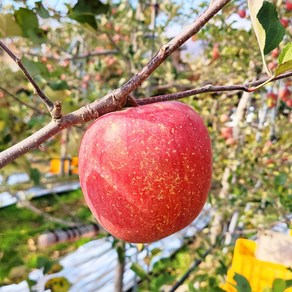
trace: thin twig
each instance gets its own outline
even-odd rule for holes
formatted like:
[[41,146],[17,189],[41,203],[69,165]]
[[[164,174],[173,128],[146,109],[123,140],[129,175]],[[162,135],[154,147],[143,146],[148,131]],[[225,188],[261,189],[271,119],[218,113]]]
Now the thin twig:
[[23,64],[20,58],[17,57],[1,40],[0,42],[0,46],[15,62],[19,67],[24,74],[33,86],[35,89],[37,93],[47,107],[50,113],[54,108],[54,104],[44,93],[39,87],[33,78]]
[[[149,98],[138,99],[137,102],[139,105],[143,105],[158,102],[166,101],[175,100],[204,93],[212,93],[229,91],[242,91],[249,92],[250,87],[256,86],[261,84],[270,78],[265,78],[256,81],[245,84],[239,85],[216,86],[211,85],[207,85],[203,87],[195,89],[188,90],[175,93],[161,95],[149,97]],[[292,72],[288,72],[280,75],[277,77],[271,80],[271,81],[275,81],[281,79],[287,78],[292,76]]]
[[[118,51],[116,50],[104,50],[100,51],[96,50],[97,51],[91,51],[86,53],[75,55],[71,55],[69,56],[67,52],[66,55],[68,56],[64,57],[60,56],[61,57],[56,57],[52,55],[50,55],[46,56],[47,59],[59,61],[70,61],[80,59],[85,59],[97,56],[113,55],[118,54]],[[40,55],[32,52],[28,52],[26,53],[32,56],[40,57]]]
[[44,112],[33,106],[31,106],[31,105],[24,102],[12,93],[5,88],[1,86],[0,85],[0,90],[1,90],[12,98],[20,104],[25,106],[40,114],[44,115],[48,113]]
[[46,212],[39,209],[30,202],[28,201],[21,201],[19,204],[23,207],[24,207],[30,210],[36,214],[42,216],[47,220],[53,222],[68,226],[73,227],[80,225],[83,225],[80,223],[78,223],[65,220],[52,216]]
[[127,104],[129,104],[133,107],[135,107],[139,106],[139,105],[136,98],[131,94],[128,96],[128,99]]

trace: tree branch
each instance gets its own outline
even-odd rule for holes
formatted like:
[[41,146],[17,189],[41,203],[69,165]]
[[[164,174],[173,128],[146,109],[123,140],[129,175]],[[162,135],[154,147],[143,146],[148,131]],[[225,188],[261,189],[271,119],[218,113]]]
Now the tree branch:
[[[182,91],[175,93],[161,95],[149,97],[150,98],[137,99],[138,106],[139,105],[143,105],[158,102],[174,100],[191,96],[204,93],[210,93],[230,91],[241,91],[250,92],[250,87],[258,86],[259,85],[263,83],[269,79],[269,76],[268,78],[264,78],[256,81],[241,85],[216,86],[211,85],[207,85],[203,87],[195,89],[188,90]],[[280,75],[270,81],[275,81],[281,79],[287,78],[292,76],[292,72],[288,72]]]
[[[95,101],[94,107],[98,107],[98,112],[94,110],[92,104],[83,107],[61,118],[59,122],[52,121],[47,125],[24,140],[11,147],[4,151],[0,152],[0,169],[20,156],[34,149],[64,129],[82,122],[86,122],[98,117],[98,113],[100,116],[112,111],[116,110],[117,105],[114,103],[107,103],[108,96],[112,97],[112,92],[99,101]],[[173,100],[182,98],[202,93],[206,93],[230,91],[248,91],[249,86],[255,86],[261,84],[269,78],[265,78],[260,80],[243,85],[217,86],[208,85],[204,87],[171,94],[156,96],[143,99],[137,99],[136,101],[138,105],[143,105],[151,103]],[[271,81],[274,81],[290,77],[292,76],[292,71],[278,76]],[[125,101],[129,101],[127,96]]]
[[40,97],[44,103],[47,107],[50,113],[54,108],[54,104],[44,93],[39,87],[33,78],[27,70],[23,64],[20,58],[17,57],[1,40],[0,42],[0,46],[15,62],[19,67],[26,77],[30,82],[33,86]]
[[64,116],[57,120],[53,120],[47,125],[24,140],[4,151],[0,152],[0,169],[18,157],[37,147],[50,138],[64,129],[79,123],[83,123],[96,118],[104,114],[120,109],[126,104],[128,95],[142,84],[153,71],[170,55],[184,43],[195,34],[218,12],[231,0],[218,0],[201,14],[196,21],[187,27],[176,37],[161,48],[157,53],[142,69],[127,82],[119,88],[109,93],[99,100],[97,100],[71,113]]
[[[56,57],[52,55],[46,56],[47,59],[59,61],[70,61],[80,59],[86,59],[92,57],[98,56],[113,55],[118,54],[118,51],[116,50],[104,50],[100,51],[96,50],[97,51],[91,51],[86,53],[75,55],[69,55],[67,52],[66,55],[68,56],[64,57]],[[27,52],[29,55],[38,57],[41,55],[31,52]]]
[[33,106],[31,106],[31,105],[24,102],[12,93],[5,88],[1,86],[0,85],[0,90],[1,90],[12,98],[20,104],[25,106],[40,114],[44,115],[48,113],[46,113]]

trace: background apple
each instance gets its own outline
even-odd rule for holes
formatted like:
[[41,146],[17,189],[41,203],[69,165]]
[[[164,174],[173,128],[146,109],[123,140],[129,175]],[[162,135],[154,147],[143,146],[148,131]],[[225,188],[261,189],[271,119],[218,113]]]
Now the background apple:
[[285,102],[288,101],[291,96],[291,93],[287,87],[285,87],[279,90],[279,98],[283,101]]
[[292,1],[290,0],[286,0],[286,10],[288,11],[292,11]]
[[244,9],[240,9],[239,11],[238,9],[238,14],[240,17],[241,18],[245,18],[246,16],[246,11]]
[[214,44],[212,51],[212,59],[213,61],[217,60],[220,56],[219,48],[219,44],[215,43],[217,44]]
[[280,20],[284,28],[287,28],[289,24],[289,20],[287,18],[283,18]]
[[271,54],[273,58],[277,58],[279,55],[279,50],[280,49],[276,48],[271,52]]
[[175,102],[163,102],[131,108],[118,112],[114,112],[103,116],[94,122],[85,133],[79,151],[79,171],[81,186],[90,209],[101,225],[110,233],[116,237],[126,241],[144,243],[156,241],[173,233],[185,227],[197,217],[206,201],[210,186],[212,171],[212,158],[210,138],[201,118],[195,111],[183,103]]

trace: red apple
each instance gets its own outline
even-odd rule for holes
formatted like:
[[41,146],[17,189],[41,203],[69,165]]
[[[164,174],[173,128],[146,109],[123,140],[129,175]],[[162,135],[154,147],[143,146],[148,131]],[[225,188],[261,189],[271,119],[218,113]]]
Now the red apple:
[[272,52],[271,54],[273,58],[277,58],[279,54],[279,49],[277,48],[275,48]]
[[240,9],[239,11],[238,9],[238,14],[240,17],[241,18],[245,18],[246,16],[246,11],[242,9]]
[[213,47],[212,52],[212,60],[217,60],[220,56],[219,48],[219,44],[215,44]]
[[275,101],[272,99],[268,99],[267,102],[268,108],[274,108],[276,105],[276,101]]
[[156,241],[182,229],[189,224],[198,216],[206,201],[210,186],[212,171],[212,159],[210,138],[201,118],[197,113],[185,104],[177,102],[164,102],[140,106],[107,114],[99,118],[88,128],[82,140],[79,152],[79,171],[81,187],[88,205],[95,217],[104,228],[115,237],[131,242],[140,243],[146,243]]
[[279,92],[279,97],[282,101],[287,102],[289,99],[291,95],[291,93],[287,87],[280,89]]
[[286,9],[287,11],[291,11],[292,9],[292,1],[290,0],[286,0]]
[[291,108],[292,106],[292,99],[290,99],[286,101],[286,105]]
[[275,93],[271,92],[269,94],[268,92],[267,98],[273,100],[273,101],[277,101],[277,95]]
[[227,139],[233,136],[233,129],[230,127],[222,127],[221,130],[221,134],[223,138]]
[[277,67],[277,63],[273,61],[270,61],[268,64],[269,71],[270,70],[272,70],[276,68]]
[[284,28],[287,28],[289,24],[289,20],[287,18],[283,18],[280,20]]

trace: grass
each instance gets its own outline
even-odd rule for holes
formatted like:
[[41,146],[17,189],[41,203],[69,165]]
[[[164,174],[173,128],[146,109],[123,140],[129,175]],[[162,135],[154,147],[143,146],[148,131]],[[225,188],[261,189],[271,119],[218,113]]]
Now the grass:
[[[0,283],[1,285],[20,281],[25,278],[30,270],[39,266],[44,259],[51,261],[57,260],[62,256],[67,253],[74,250],[89,239],[81,239],[75,242],[58,244],[44,250],[39,250],[36,245],[36,240],[39,235],[48,230],[65,227],[64,225],[45,219],[43,215],[38,215],[26,208],[14,205],[0,209],[0,216],[1,220],[0,229]],[[53,217],[73,222],[84,223],[92,222],[93,218],[84,201],[81,191],[77,190],[69,193],[58,195],[53,195],[32,200],[31,202],[34,206]]]

